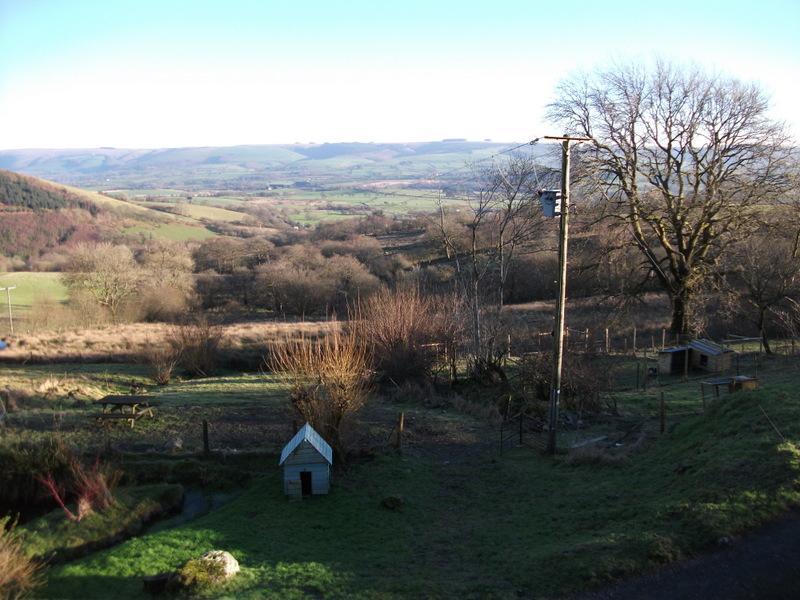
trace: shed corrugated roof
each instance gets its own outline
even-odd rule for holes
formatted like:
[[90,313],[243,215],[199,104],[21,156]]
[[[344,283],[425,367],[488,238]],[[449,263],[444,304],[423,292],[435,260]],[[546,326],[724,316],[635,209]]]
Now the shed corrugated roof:
[[720,345],[710,340],[704,339],[698,339],[690,342],[689,347],[705,354],[713,356],[718,356],[728,352],[732,352],[731,349],[724,348]]
[[309,442],[327,461],[331,466],[333,461],[332,448],[307,422],[294,436],[283,449],[280,458],[279,466],[283,464],[286,460],[299,445],[305,441]]

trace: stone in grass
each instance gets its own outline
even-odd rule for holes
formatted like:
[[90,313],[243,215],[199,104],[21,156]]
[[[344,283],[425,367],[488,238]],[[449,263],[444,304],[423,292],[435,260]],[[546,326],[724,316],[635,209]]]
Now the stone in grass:
[[401,510],[404,504],[402,497],[398,496],[388,496],[381,501],[381,506],[389,510],[397,511]]
[[162,588],[159,584],[163,575],[153,577],[154,581],[145,581],[145,587],[152,593],[158,593],[163,590],[171,593],[184,592],[196,592],[213,587],[226,581],[235,576],[240,570],[238,562],[231,554],[225,551],[216,550],[207,552],[199,558],[187,561],[176,573],[168,574]]

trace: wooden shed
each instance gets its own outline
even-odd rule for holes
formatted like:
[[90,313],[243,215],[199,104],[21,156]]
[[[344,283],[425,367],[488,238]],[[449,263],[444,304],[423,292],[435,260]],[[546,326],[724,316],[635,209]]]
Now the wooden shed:
[[679,347],[665,348],[660,351],[658,355],[658,372],[663,375],[672,374],[678,374],[683,373],[686,364],[689,348],[684,345]]
[[735,353],[732,349],[726,348],[710,340],[704,339],[692,340],[688,345],[690,352],[690,358],[691,366],[694,368],[716,373],[723,372],[732,368],[733,364],[733,357]]
[[660,374],[678,374],[683,373],[686,367],[693,370],[702,370],[716,373],[723,372],[732,368],[735,351],[724,347],[710,340],[704,339],[698,339],[690,342],[686,345],[660,350],[658,357],[658,366]]
[[283,467],[284,494],[293,497],[301,497],[328,493],[330,486],[330,470],[333,460],[332,448],[307,422],[294,436],[282,450],[279,465]]

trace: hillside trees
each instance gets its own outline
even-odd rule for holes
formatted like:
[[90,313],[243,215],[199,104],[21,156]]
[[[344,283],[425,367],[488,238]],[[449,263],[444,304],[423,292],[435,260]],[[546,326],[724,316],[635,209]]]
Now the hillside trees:
[[152,242],[135,254],[128,246],[108,243],[79,244],[71,252],[62,278],[72,298],[87,297],[98,307],[106,311],[114,323],[120,319],[122,309],[135,298],[139,307],[148,318],[172,318],[185,309],[185,303],[193,288],[191,276],[191,261],[187,250],[178,244],[171,244],[167,242]]
[[749,234],[757,223],[758,206],[780,199],[792,186],[793,158],[790,138],[782,124],[769,120],[767,96],[755,85],[707,73],[695,68],[684,69],[659,61],[652,70],[639,66],[617,66],[564,80],[558,88],[558,99],[549,106],[549,117],[568,132],[593,137],[594,143],[575,153],[583,173],[583,191],[600,197],[608,206],[609,213],[626,228],[630,239],[642,256],[646,270],[655,277],[671,300],[672,330],[685,335],[693,330],[692,314],[698,294],[718,272],[720,259],[732,243]]

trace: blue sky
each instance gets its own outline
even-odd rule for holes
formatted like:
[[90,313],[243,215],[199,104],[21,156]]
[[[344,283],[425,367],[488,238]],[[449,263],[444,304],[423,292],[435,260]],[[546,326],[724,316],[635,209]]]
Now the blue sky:
[[339,141],[411,141],[459,137],[517,142],[549,131],[542,114],[559,80],[574,71],[626,60],[652,60],[655,56],[699,64],[740,78],[760,82],[772,98],[774,117],[787,120],[796,134],[800,132],[798,69],[800,65],[800,2],[791,0],[753,2],[695,0],[666,3],[623,1],[532,0],[442,1],[255,1],[191,2],[160,0],[116,1],[0,0],[0,148],[45,147],[148,147]]

